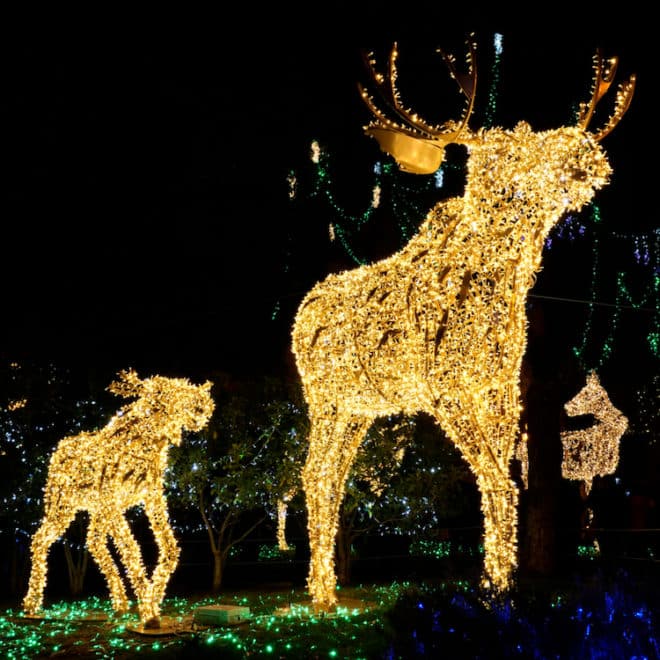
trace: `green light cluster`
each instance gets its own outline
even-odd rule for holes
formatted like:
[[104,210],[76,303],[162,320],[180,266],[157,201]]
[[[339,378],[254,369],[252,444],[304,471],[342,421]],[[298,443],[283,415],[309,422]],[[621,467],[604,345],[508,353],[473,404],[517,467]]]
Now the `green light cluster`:
[[[211,647],[222,657],[309,657],[308,653],[313,652],[319,657],[373,658],[374,648],[380,653],[384,650],[381,617],[383,609],[393,604],[401,590],[408,587],[407,583],[394,583],[385,586],[359,587],[343,590],[342,595],[352,605],[338,607],[335,615],[315,614],[313,610],[292,607],[292,603],[310,600],[303,590],[269,593],[241,592],[220,598],[209,597],[196,601],[185,598],[167,598],[163,603],[163,621],[168,629],[151,635],[140,631],[140,620],[135,606],[128,614],[119,616],[114,613],[109,600],[90,599],[77,602],[58,602],[45,609],[43,618],[29,618],[20,610],[7,610],[0,618],[0,656],[9,660],[26,660],[38,657],[131,657],[142,654],[170,657],[188,657],[183,655]],[[230,605],[249,606],[253,614],[249,621],[233,626],[202,626],[194,622],[194,610],[201,606],[221,603]],[[352,603],[363,603],[358,608]]]
[[409,547],[409,554],[413,556],[428,557],[438,559],[461,556],[468,557],[483,556],[484,552],[484,548],[482,544],[473,545],[462,543],[457,543],[447,540],[442,541],[424,540],[423,539],[412,542]]
[[258,561],[269,561],[289,559],[295,555],[296,547],[294,543],[289,543],[287,549],[283,550],[276,544],[261,544],[258,551]]

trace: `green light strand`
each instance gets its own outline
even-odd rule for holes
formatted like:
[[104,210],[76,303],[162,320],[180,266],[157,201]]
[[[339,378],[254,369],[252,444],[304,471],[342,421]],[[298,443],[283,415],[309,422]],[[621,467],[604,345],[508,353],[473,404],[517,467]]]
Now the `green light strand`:
[[[581,340],[578,346],[573,347],[572,352],[576,357],[581,368],[586,373],[592,369],[593,365],[588,365],[585,355],[590,338],[593,332],[593,321],[595,305],[597,298],[598,265],[599,261],[598,238],[595,234],[592,246],[592,274],[587,317],[582,334]],[[592,205],[592,215],[596,223],[597,208]]]
[[494,126],[497,106],[497,98],[500,80],[500,71],[502,47],[502,34],[495,34],[493,43],[494,47],[494,57],[493,64],[491,68],[491,83],[488,92],[488,99],[485,113],[484,114],[484,128],[490,128]]
[[362,212],[358,214],[349,213],[338,201],[332,190],[333,182],[330,172],[330,157],[325,150],[318,150],[318,157],[315,161],[315,177],[310,197],[323,198],[329,205],[335,218],[331,226],[332,237],[339,241],[342,247],[351,260],[360,265],[368,264],[369,258],[358,255],[352,244],[354,237],[372,218],[379,205],[374,204],[374,191],[378,189],[380,193],[380,202],[388,199],[398,224],[398,230],[402,246],[417,229],[427,210],[428,204],[424,203],[424,194],[435,190],[435,176],[419,178],[417,186],[407,185],[403,180],[398,168],[388,162],[375,164],[373,168],[374,176],[371,186],[372,196],[368,207]]

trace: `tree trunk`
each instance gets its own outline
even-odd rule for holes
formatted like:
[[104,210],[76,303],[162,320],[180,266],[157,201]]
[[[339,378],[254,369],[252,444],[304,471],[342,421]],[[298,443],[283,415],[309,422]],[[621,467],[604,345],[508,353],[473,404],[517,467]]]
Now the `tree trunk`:
[[25,552],[25,545],[15,538],[12,543],[10,564],[9,587],[11,595],[24,594],[28,584],[28,570],[29,552]]
[[65,543],[64,550],[68,571],[69,585],[71,596],[79,596],[83,591],[84,579],[87,571],[89,554],[87,549],[83,548],[76,553],[75,560],[69,545]]
[[556,383],[549,377],[542,380],[538,377],[531,379],[526,395],[526,416],[528,436],[528,487],[522,499],[525,505],[522,517],[524,530],[522,535],[520,556],[521,572],[530,575],[549,576],[556,570],[558,549],[557,538],[557,507],[561,484],[561,450],[560,427],[561,403]]
[[352,536],[344,530],[343,526],[339,525],[336,543],[336,567],[338,583],[343,587],[350,585],[351,581],[351,550]]
[[223,576],[224,568],[224,561],[223,552],[214,550],[213,553],[214,564],[213,565],[213,571],[212,590],[214,593],[219,591],[222,585]]

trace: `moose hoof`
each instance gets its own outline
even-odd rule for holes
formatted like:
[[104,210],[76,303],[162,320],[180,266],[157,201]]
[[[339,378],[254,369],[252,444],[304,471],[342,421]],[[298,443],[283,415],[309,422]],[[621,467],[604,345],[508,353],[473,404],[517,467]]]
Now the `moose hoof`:
[[159,629],[161,626],[160,617],[154,616],[146,621],[143,625],[144,630],[148,630]]

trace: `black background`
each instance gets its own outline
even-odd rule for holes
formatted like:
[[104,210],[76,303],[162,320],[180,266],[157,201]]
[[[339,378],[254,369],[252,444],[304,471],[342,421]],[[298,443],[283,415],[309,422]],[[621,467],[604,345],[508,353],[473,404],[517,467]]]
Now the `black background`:
[[[611,231],[646,232],[658,227],[655,211],[655,59],[651,18],[627,8],[599,23],[594,7],[578,18],[559,7],[503,14],[431,3],[396,9],[361,2],[349,7],[341,4],[330,7],[232,7],[232,12],[183,10],[95,8],[95,12],[39,10],[2,20],[2,231],[0,265],[2,308],[0,352],[7,357],[53,359],[85,369],[135,368],[191,376],[225,370],[240,373],[291,368],[287,339],[296,305],[311,285],[330,270],[349,265],[327,239],[328,212],[307,215],[291,212],[286,177],[290,170],[305,166],[311,139],[319,139],[336,157],[336,184],[348,206],[366,191],[358,186],[379,154],[377,144],[361,131],[370,118],[358,95],[355,82],[364,79],[360,50],[373,50],[383,63],[393,40],[399,42],[402,92],[433,121],[443,121],[460,106],[456,89],[445,85],[446,71],[434,50],[441,46],[462,61],[465,36],[474,30],[483,59],[474,129],[485,107],[494,33],[504,35],[496,122],[508,128],[523,118],[541,131],[570,122],[576,99],[588,98],[595,48],[620,56],[620,79],[635,71],[639,84],[630,110],[605,143],[614,171],[611,185],[597,196]],[[590,284],[587,246],[548,253],[535,294],[584,300]],[[650,313],[626,316],[620,327],[630,338],[616,372],[632,389],[654,366],[642,344]],[[565,348],[578,337],[584,323],[584,304],[543,302],[546,331]],[[602,272],[618,269],[616,247],[605,248]],[[386,228],[373,242],[373,255],[389,251]]]

